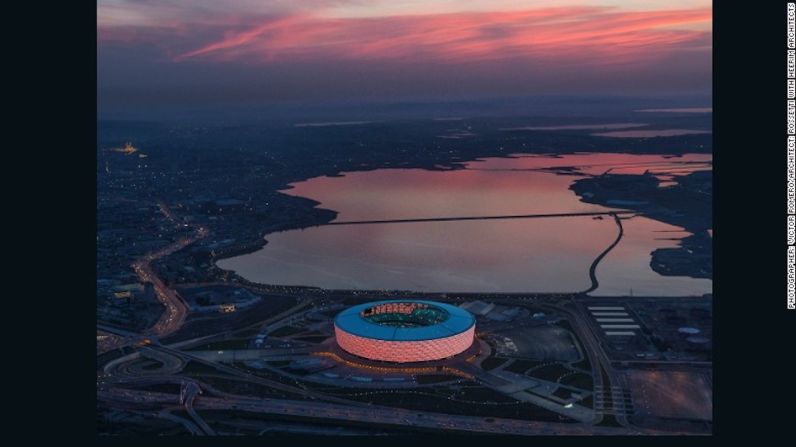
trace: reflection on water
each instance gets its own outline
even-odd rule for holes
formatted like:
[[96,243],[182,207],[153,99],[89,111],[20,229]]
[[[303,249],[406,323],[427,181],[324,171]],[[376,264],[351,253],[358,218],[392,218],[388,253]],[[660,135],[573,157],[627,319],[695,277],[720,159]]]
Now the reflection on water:
[[[337,289],[394,289],[435,292],[575,292],[589,288],[588,269],[595,257],[616,238],[617,227],[611,218],[597,219],[588,216],[549,219],[436,222],[313,227],[267,235],[268,244],[258,252],[220,261],[218,265],[253,281],[272,284],[316,286]],[[568,187],[577,177],[555,173],[549,168],[593,174],[614,168],[616,173],[636,173],[693,163],[693,169],[704,169],[711,156],[694,154],[675,158],[651,155],[601,154],[577,154],[561,156],[518,156],[514,158],[492,158],[468,163],[465,170],[431,171],[416,169],[391,169],[348,173],[341,177],[320,177],[297,183],[285,193],[317,199],[326,208],[338,211],[337,221],[379,219],[605,211],[614,209],[581,202]],[[636,217],[624,221],[625,236],[617,247],[603,259],[596,272],[601,286],[592,294],[646,295],[697,295],[711,291],[711,280],[661,276],[650,269],[650,252],[657,248],[676,246],[676,241],[666,239],[685,236],[671,231],[682,230],[647,218]],[[687,173],[687,169],[672,171],[672,178]]]
[[653,130],[638,130],[616,131],[597,133],[591,135],[597,136],[623,138],[642,138],[663,137],[698,134],[708,134],[712,132],[705,130],[677,129],[657,129]]
[[620,243],[602,260],[597,270],[600,287],[589,295],[599,296],[626,295],[647,295],[684,296],[711,292],[712,280],[683,277],[660,276],[650,268],[650,253],[657,248],[676,247],[676,240],[691,235],[680,228],[649,219],[637,217],[623,221],[624,235]]
[[269,244],[258,253],[218,263],[224,268],[233,269],[246,278],[269,283],[314,285],[330,288],[394,289],[445,292],[491,291],[496,292],[520,292],[529,290],[556,292],[565,284],[568,290],[583,290],[589,287],[588,268],[591,261],[616,237],[615,226],[611,220],[595,221],[587,217],[583,218],[530,220],[510,220],[485,223],[479,221],[333,226],[286,232],[269,237]]
[[652,109],[648,109],[636,110],[636,112],[662,113],[712,113],[712,107],[691,107],[689,108],[674,108]]
[[561,130],[590,130],[594,129],[598,130],[603,129],[603,130],[620,129],[639,127],[647,126],[649,124],[643,123],[605,123],[601,124],[589,124],[567,125],[545,126],[532,126],[518,127],[499,129],[502,130],[508,131],[527,130],[544,131]]

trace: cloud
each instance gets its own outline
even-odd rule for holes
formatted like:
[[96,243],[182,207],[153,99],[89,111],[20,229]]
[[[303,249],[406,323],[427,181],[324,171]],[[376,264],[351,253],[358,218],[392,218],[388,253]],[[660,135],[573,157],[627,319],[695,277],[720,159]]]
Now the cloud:
[[260,17],[266,15],[281,15],[329,8],[337,6],[363,3],[362,0],[253,0],[189,0],[99,0],[97,5],[98,27],[127,26],[159,26],[165,23],[181,22],[195,24],[216,22],[232,16],[243,17]]
[[303,14],[267,18],[257,25],[229,23],[221,37],[178,55],[173,61],[182,62],[194,59],[215,60],[239,60],[252,64],[315,58],[330,58],[355,60],[402,59],[426,59],[438,61],[461,62],[522,57],[544,60],[570,58],[574,57],[620,63],[635,58],[644,59],[656,54],[673,51],[707,41],[708,31],[687,28],[691,25],[710,22],[711,9],[698,9],[624,12],[611,8],[589,7],[567,7],[517,11],[456,13],[356,18],[326,18]]
[[[189,5],[171,0],[100,0],[98,27],[98,89],[104,101],[126,107],[136,102],[164,102],[261,101],[328,98],[360,98],[536,94],[588,92],[654,93],[703,91],[709,89],[711,74],[711,7],[651,10],[604,5],[611,0],[560,0],[586,2],[585,6],[560,6],[490,11],[480,10],[398,15],[367,7],[370,0],[278,2],[192,0]],[[324,9],[332,4],[355,6],[368,15],[344,15],[344,8]],[[506,1],[495,0],[494,5],[505,6]],[[485,0],[484,9],[493,3]]]

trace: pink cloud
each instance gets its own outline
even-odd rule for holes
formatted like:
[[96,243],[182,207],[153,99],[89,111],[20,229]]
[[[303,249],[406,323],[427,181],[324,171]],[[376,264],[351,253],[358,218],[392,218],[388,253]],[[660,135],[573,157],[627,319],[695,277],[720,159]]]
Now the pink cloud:
[[606,65],[648,60],[691,47],[710,47],[709,32],[693,27],[711,21],[710,8],[679,10],[622,12],[612,8],[580,7],[563,7],[521,11],[456,13],[358,18],[322,18],[304,14],[266,19],[258,24],[231,21],[222,36],[176,56],[173,61],[206,60],[237,60],[255,64],[275,61],[332,58],[348,60],[393,60],[412,59],[454,62],[463,62],[510,58],[530,58],[541,61],[587,60],[597,64]]

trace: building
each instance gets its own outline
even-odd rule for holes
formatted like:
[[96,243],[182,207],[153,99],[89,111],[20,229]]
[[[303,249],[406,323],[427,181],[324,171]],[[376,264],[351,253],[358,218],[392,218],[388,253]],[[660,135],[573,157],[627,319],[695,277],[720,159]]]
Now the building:
[[227,304],[223,304],[219,305],[219,311],[222,313],[231,313],[236,311],[236,305],[233,303],[225,303]]
[[475,320],[473,315],[461,308],[438,302],[419,300],[390,300],[367,303],[348,308],[335,317],[334,324],[336,341],[343,350],[351,354],[368,359],[391,362],[415,362],[444,359],[463,352],[471,346],[474,340]]

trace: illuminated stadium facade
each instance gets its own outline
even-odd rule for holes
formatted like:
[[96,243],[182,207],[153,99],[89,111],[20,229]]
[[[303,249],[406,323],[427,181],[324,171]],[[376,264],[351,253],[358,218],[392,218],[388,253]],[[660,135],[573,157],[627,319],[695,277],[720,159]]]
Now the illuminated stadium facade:
[[418,300],[392,300],[366,303],[349,308],[337,315],[334,321],[335,335],[338,344],[344,351],[357,356],[373,360],[404,363],[437,360],[450,357],[463,352],[472,345],[474,339],[475,319],[472,314],[461,308],[438,302]]

